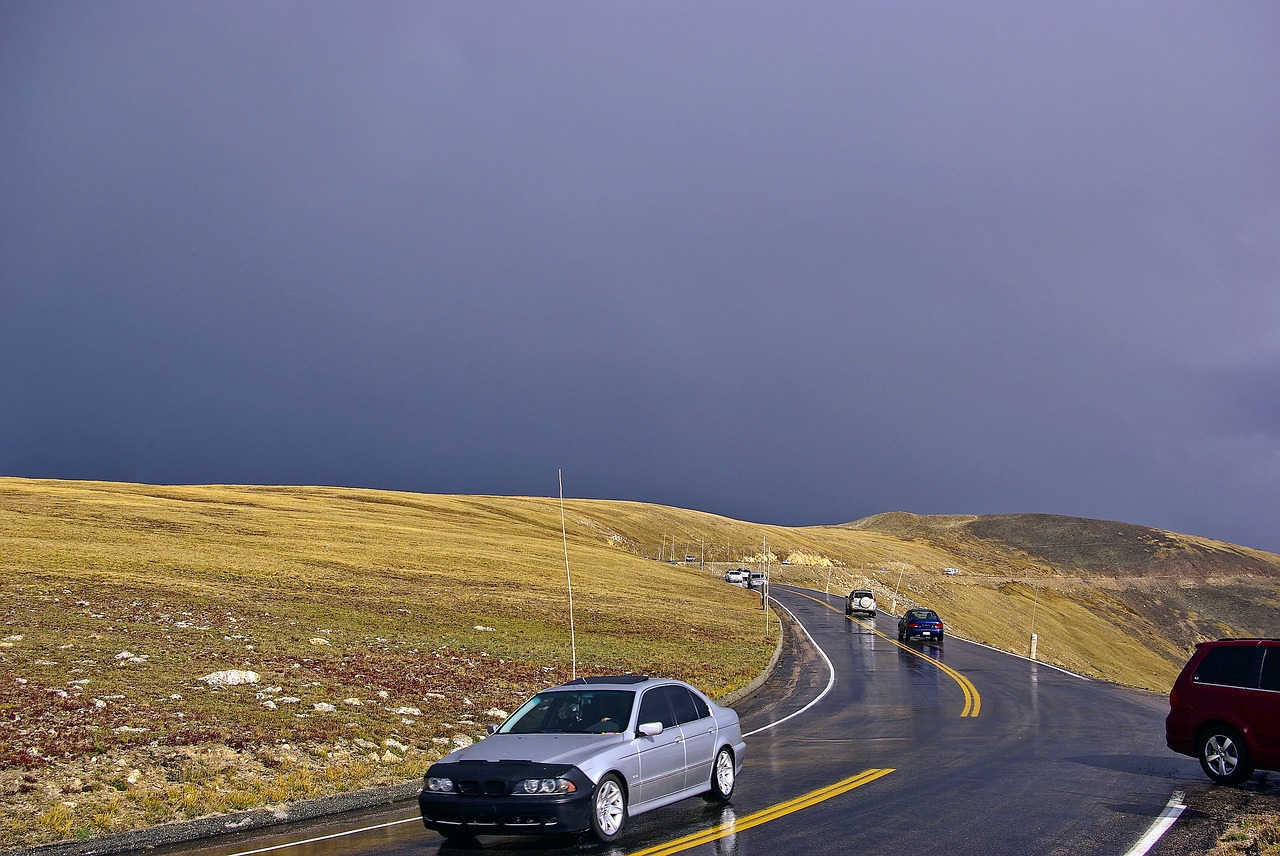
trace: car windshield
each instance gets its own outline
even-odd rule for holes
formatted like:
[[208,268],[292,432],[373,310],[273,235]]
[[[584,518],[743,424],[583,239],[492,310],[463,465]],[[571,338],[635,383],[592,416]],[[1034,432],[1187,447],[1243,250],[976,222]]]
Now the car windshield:
[[628,690],[575,690],[571,691],[545,691],[533,697],[518,709],[497,731],[502,734],[575,733],[594,734],[618,733],[626,729],[629,723],[635,694]]
[[911,610],[906,617],[911,620],[927,620],[936,619],[937,617],[934,612],[927,610]]

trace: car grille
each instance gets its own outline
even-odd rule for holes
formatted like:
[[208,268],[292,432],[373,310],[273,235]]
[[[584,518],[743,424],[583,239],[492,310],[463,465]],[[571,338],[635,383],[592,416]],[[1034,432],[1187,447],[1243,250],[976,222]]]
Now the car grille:
[[460,794],[466,796],[506,796],[508,792],[508,783],[501,780],[458,780],[456,785]]

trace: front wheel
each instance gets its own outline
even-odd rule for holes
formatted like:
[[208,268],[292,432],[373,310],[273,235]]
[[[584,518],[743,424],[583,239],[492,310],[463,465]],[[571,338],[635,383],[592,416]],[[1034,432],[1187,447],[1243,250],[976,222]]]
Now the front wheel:
[[591,804],[591,831],[595,838],[604,844],[618,839],[627,818],[626,796],[620,781],[615,774],[608,774],[601,779],[593,796]]
[[727,746],[721,748],[717,754],[713,766],[711,776],[711,789],[703,795],[705,801],[723,803],[729,801],[735,788],[736,780],[735,760],[732,752]]
[[1233,785],[1241,783],[1253,773],[1253,767],[1247,746],[1237,731],[1227,726],[1216,726],[1205,731],[1201,737],[1198,756],[1202,768],[1208,777],[1218,784]]

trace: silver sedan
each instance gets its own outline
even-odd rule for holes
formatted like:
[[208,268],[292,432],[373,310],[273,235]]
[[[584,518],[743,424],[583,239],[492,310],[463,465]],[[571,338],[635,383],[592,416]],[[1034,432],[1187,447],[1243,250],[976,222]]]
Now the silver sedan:
[[486,834],[573,833],[590,831],[601,842],[613,841],[620,835],[627,818],[694,796],[723,803],[731,798],[746,750],[736,712],[715,704],[696,689],[680,681],[632,676],[585,678],[542,691],[526,702],[485,740],[447,755],[428,769],[418,801],[425,826],[449,838]]

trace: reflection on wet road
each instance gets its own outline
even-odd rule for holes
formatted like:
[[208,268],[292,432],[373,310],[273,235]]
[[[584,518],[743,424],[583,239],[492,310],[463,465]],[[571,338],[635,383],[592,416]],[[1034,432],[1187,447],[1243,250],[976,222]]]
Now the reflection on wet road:
[[860,854],[898,853],[903,835],[950,854],[1122,854],[1163,810],[1172,793],[1200,780],[1196,761],[1170,753],[1162,742],[1166,697],[1094,682],[950,636],[944,645],[897,642],[894,616],[855,621],[843,615],[843,598],[776,585],[770,593],[791,612],[823,652],[816,651],[796,625],[790,627],[776,674],[751,698],[738,705],[749,750],[731,806],[711,806],[696,798],[631,819],[619,843],[605,847],[580,838],[484,837],[468,846],[449,844],[422,828],[412,802],[311,825],[169,851],[200,856],[244,856],[295,841],[381,824],[377,829],[269,851],[290,856],[326,856],[330,854],[539,853],[650,856],[680,852],[728,854],[830,853],[847,851],[853,829]]

